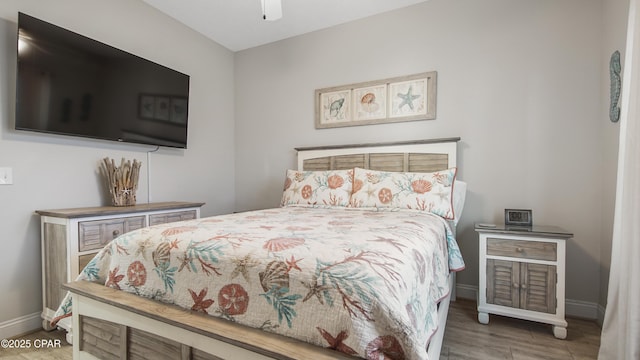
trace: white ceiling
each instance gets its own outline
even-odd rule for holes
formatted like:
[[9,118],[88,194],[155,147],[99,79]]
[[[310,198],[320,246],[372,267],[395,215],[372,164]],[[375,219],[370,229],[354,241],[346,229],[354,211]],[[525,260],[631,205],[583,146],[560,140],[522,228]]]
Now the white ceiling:
[[355,20],[426,1],[427,0],[282,0],[283,17],[276,21],[266,21],[262,19],[261,0],[142,0],[147,3],[233,51],[238,51]]

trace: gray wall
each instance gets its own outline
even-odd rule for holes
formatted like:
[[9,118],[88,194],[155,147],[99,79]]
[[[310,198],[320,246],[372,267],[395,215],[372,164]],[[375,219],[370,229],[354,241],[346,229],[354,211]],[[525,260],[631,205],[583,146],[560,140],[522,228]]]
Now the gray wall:
[[[575,304],[571,311],[594,317],[600,293],[603,236],[610,236],[602,221],[612,217],[612,165],[605,165],[618,145],[615,136],[602,136],[603,128],[615,130],[602,110],[604,82],[602,1],[596,0],[538,1],[520,0],[432,0],[407,8],[236,53],[236,201],[238,209],[277,206],[280,197],[285,170],[295,167],[295,147],[459,136],[459,177],[469,183],[466,207],[458,228],[459,242],[468,267],[457,277],[462,290],[475,290],[478,282],[477,237],[473,229],[473,222],[500,222],[505,208],[532,208],[534,223],[562,226],[576,235],[568,244],[567,267],[567,298]],[[318,130],[314,129],[314,89],[412,74],[432,70],[438,71],[437,120]]]
[[[204,216],[230,212],[234,207],[234,136],[233,53],[139,1],[121,0],[102,1],[94,0],[58,0],[54,1],[22,0],[3,0],[0,9],[0,167],[13,167],[14,185],[0,186],[0,289],[2,307],[0,317],[0,339],[9,336],[34,323],[38,326],[41,307],[40,219],[34,214],[34,210],[102,205],[108,203],[98,172],[99,162],[103,157],[137,159],[143,162],[137,202],[147,202],[150,182],[151,201],[171,201],[175,200],[207,202],[202,212]],[[16,47],[18,10],[191,75],[190,92],[189,144],[187,150],[162,149],[151,154],[151,177],[147,171],[147,152],[156,147],[131,145],[14,131]],[[17,325],[5,324],[10,320],[19,318]]]

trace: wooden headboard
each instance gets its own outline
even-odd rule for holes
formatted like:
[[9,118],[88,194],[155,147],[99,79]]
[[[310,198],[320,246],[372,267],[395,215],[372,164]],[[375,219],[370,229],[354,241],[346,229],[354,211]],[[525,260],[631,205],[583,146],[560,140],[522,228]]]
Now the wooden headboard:
[[422,172],[431,172],[445,169],[456,166],[457,143],[461,138],[447,138],[443,139],[435,139],[399,142],[364,144],[296,148],[298,155],[298,169],[308,171],[337,170],[350,169],[356,167],[385,171]]

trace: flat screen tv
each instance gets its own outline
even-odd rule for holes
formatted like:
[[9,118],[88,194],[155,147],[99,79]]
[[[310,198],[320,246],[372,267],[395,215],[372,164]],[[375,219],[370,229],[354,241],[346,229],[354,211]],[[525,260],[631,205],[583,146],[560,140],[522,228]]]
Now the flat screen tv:
[[19,12],[18,29],[16,112],[15,129],[23,130],[180,148],[187,148],[189,76],[153,62]]

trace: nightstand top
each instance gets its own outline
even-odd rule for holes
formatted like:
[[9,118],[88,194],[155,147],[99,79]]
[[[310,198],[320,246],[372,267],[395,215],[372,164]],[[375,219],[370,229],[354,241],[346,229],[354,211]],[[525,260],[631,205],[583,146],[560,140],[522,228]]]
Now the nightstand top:
[[493,227],[481,226],[481,223],[475,223],[475,231],[480,232],[509,234],[513,235],[534,236],[544,236],[564,238],[572,238],[573,234],[557,226],[540,225],[526,226],[518,226],[501,224],[497,224]]

